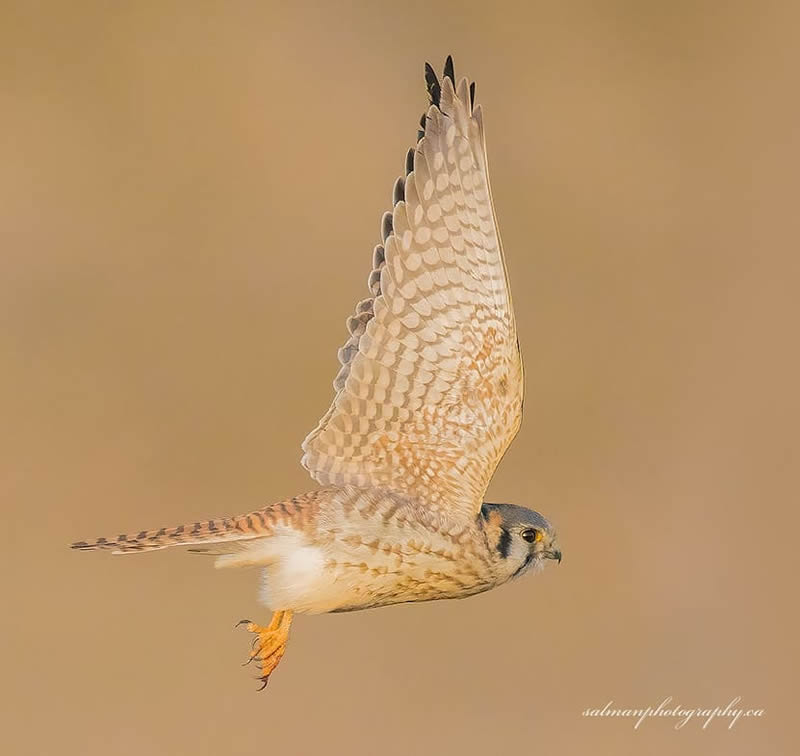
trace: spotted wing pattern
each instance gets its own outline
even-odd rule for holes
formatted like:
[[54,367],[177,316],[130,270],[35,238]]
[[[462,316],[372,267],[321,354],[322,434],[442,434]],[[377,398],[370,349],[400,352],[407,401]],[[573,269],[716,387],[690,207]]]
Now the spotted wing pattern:
[[451,58],[447,60],[441,85],[429,65],[426,74],[431,103],[421,122],[420,139],[406,160],[406,175],[395,183],[393,210],[382,218],[383,244],[375,248],[369,286],[372,296],[360,302],[347,322],[351,337],[338,353],[342,367],[334,382],[335,396],[332,406],[304,442],[302,463],[320,484],[387,488],[416,496],[428,505],[467,518],[476,514],[495,468],[519,428],[522,413],[523,373],[506,270],[490,193],[481,109],[474,106],[474,87],[463,78],[456,87]]

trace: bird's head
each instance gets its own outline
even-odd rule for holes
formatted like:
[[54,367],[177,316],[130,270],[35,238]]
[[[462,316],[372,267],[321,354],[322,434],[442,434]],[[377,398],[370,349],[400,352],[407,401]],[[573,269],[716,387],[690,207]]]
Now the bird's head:
[[524,507],[508,504],[483,503],[481,510],[481,514],[488,537],[490,548],[494,549],[501,572],[507,579],[519,576],[531,568],[542,567],[545,559],[554,559],[561,563],[561,552],[556,542],[555,532],[551,524],[539,513]]

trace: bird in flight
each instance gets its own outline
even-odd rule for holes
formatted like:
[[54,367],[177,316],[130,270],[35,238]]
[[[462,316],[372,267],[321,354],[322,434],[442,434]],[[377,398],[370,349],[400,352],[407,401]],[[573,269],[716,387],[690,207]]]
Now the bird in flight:
[[562,560],[552,525],[539,513],[521,506],[483,502],[483,497],[497,465],[520,427],[523,401],[523,368],[506,268],[489,185],[482,113],[475,101],[475,85],[455,78],[452,57],[447,57],[441,82],[429,63],[424,69],[430,103],[420,122],[417,144],[407,152],[404,174],[394,184],[392,209],[384,214],[368,280],[369,293],[347,320],[348,339],[337,355],[341,366],[334,381],[334,402],[302,444],[302,463],[320,488],[246,514],[76,543],[72,548],[129,554],[180,546],[216,556],[216,567],[262,567],[260,601],[274,613],[265,627],[245,619],[240,622],[255,636],[249,661],[258,664],[263,688],[284,654],[294,614],[350,611],[407,602],[460,598],[487,591],[551,560]]

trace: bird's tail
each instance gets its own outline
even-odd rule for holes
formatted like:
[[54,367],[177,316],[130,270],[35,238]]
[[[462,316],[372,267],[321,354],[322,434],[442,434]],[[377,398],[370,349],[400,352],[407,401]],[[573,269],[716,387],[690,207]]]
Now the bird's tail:
[[[110,550],[115,554],[138,553],[162,549],[172,546],[190,546],[200,544],[223,544],[238,541],[249,540],[269,536],[273,533],[274,518],[265,510],[259,510],[248,514],[232,517],[184,524],[174,527],[140,531],[137,535],[121,534],[113,538],[99,538],[93,541],[81,541],[71,544],[71,548],[84,551],[93,550]],[[216,554],[228,553],[225,548],[210,549],[197,549]]]

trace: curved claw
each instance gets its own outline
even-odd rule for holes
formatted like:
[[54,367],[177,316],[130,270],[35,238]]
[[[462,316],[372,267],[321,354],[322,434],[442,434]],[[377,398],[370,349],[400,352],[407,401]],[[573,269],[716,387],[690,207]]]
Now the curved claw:
[[261,683],[259,691],[266,689],[271,674],[281,661],[285,651],[293,612],[286,610],[282,610],[274,613],[269,625],[265,626],[258,625],[247,619],[240,620],[234,627],[246,625],[246,629],[255,636],[252,640],[250,657],[240,664],[245,667],[257,661],[261,673],[257,678]]
[[253,662],[253,661],[258,659],[258,653],[253,653],[246,661],[241,664],[241,666],[247,666]]

